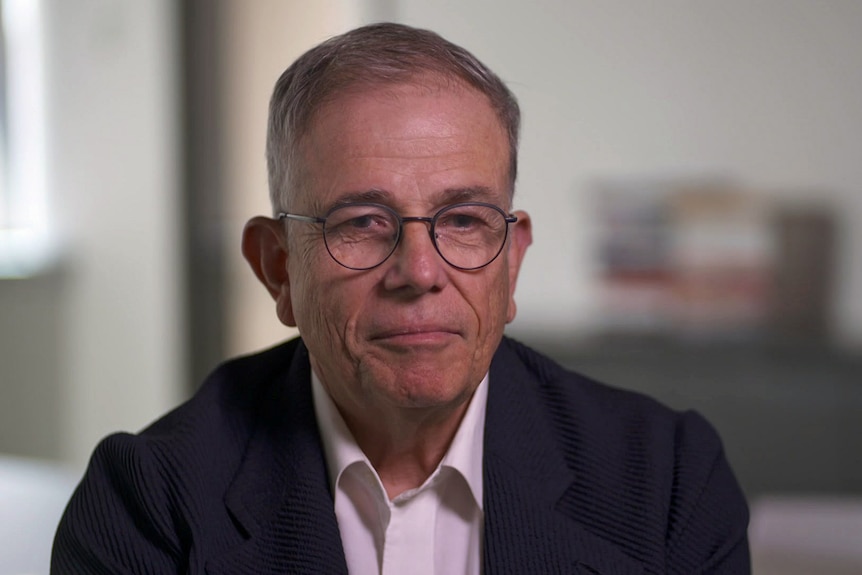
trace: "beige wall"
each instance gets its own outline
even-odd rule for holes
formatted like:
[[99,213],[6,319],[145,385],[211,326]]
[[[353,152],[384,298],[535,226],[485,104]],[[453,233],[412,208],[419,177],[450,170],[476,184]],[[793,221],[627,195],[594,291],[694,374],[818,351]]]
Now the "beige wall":
[[276,318],[274,304],[265,290],[256,280],[240,253],[240,237],[243,224],[254,215],[270,215],[264,151],[268,101],[276,80],[283,70],[304,51],[328,37],[359,25],[365,13],[365,3],[349,0],[303,1],[261,0],[253,2],[231,0],[224,2],[226,29],[224,33],[223,55],[225,68],[222,74],[225,109],[223,136],[225,140],[226,214],[227,300],[226,351],[229,356],[270,346],[296,333],[294,329],[285,328]]

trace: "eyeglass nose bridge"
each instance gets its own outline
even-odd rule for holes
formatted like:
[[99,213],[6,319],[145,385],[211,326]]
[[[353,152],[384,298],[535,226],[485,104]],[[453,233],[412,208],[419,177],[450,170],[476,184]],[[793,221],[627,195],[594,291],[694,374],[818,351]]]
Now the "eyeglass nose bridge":
[[418,222],[425,223],[428,227],[428,234],[433,246],[440,256],[442,258],[446,261],[440,253],[434,234],[436,217],[418,216],[403,216],[397,215],[399,223],[398,236],[390,254],[395,252],[401,243],[404,233],[404,224],[414,222]]

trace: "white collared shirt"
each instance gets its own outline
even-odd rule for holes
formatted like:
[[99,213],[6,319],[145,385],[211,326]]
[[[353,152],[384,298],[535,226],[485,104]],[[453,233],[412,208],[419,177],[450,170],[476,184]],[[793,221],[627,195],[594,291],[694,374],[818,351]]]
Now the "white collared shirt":
[[379,476],[357,444],[335,405],[314,373],[312,381],[315,412],[321,434],[341,537],[349,572],[353,575],[400,575],[407,573],[418,575],[476,575],[481,573],[483,512],[483,440],[488,381],[487,374],[477,388],[453,440],[441,463],[421,487],[402,493],[390,501]]

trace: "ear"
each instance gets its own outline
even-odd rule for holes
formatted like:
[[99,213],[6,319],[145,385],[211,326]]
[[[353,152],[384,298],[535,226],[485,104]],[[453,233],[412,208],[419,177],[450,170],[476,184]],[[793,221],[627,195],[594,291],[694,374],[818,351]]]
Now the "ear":
[[511,322],[515,317],[516,313],[516,304],[514,298],[514,293],[517,280],[523,259],[527,249],[532,243],[532,223],[529,214],[523,211],[517,211],[513,213],[518,217],[518,221],[511,225],[510,232],[510,237],[507,258],[508,262],[509,286],[509,298],[507,314],[507,323]]
[[290,285],[288,269],[288,250],[284,227],[281,221],[260,216],[250,219],[243,230],[242,241],[242,252],[257,277],[276,302],[277,314],[282,323],[292,327],[296,326],[290,295]]

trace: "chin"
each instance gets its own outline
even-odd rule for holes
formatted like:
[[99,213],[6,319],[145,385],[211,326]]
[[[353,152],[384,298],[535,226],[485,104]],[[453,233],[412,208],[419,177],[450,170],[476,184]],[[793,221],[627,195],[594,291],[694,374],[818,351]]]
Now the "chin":
[[431,350],[421,347],[395,352],[384,348],[367,355],[361,373],[361,378],[365,380],[366,390],[375,388],[391,402],[405,407],[428,408],[461,403],[469,399],[486,373],[473,373],[471,362],[464,358],[460,350],[449,348],[445,350]]
[[438,371],[423,378],[418,373],[413,373],[394,381],[394,386],[387,391],[394,402],[403,407],[421,409],[438,408],[450,406],[455,407],[469,400],[481,380],[481,376],[473,386],[463,380],[463,371],[457,376],[449,375],[444,371]]

